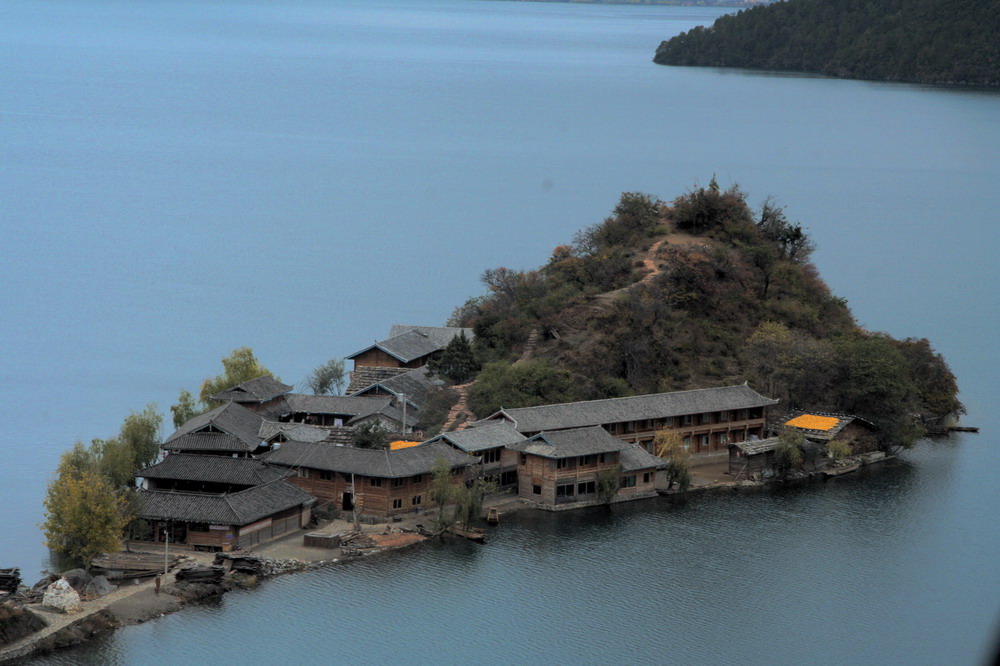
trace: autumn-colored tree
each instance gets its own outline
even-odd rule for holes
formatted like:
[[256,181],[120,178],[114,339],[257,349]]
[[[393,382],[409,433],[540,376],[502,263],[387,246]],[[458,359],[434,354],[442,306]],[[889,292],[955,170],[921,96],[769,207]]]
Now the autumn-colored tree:
[[229,389],[242,383],[263,376],[269,376],[278,379],[273,373],[261,364],[255,356],[251,348],[247,347],[236,348],[228,357],[222,359],[224,370],[222,374],[207,379],[202,383],[200,391],[200,401],[206,408],[213,408],[222,404],[219,400],[212,400],[211,396]]
[[102,474],[92,470],[76,471],[74,461],[70,460],[72,453],[64,454],[57,477],[50,483],[44,503],[46,520],[42,526],[45,534],[45,545],[88,566],[91,559],[100,553],[118,551],[123,530],[131,518],[127,504]]
[[691,455],[689,449],[685,445],[680,434],[662,430],[656,433],[654,437],[654,450],[656,455],[667,460],[667,465],[665,471],[668,481],[667,491],[671,489],[674,483],[678,484],[680,492],[686,492],[691,483],[691,475],[690,471]]

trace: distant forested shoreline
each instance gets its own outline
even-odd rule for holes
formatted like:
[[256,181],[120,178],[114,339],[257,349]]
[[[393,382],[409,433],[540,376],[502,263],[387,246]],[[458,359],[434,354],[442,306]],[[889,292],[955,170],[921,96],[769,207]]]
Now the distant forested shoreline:
[[790,0],[756,7],[720,17],[711,27],[697,27],[661,43],[653,59],[657,64],[753,68],[812,72],[836,77],[967,86],[1000,86],[1000,0]]

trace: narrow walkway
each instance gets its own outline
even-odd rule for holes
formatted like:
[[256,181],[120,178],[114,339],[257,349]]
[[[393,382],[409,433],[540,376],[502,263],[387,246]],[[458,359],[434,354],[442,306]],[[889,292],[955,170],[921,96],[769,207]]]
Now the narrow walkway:
[[540,336],[539,332],[537,328],[532,328],[527,339],[521,355],[514,364],[515,365],[522,364],[528,360],[529,360],[534,351],[537,346]]
[[642,260],[644,268],[649,272],[639,280],[625,287],[615,290],[596,295],[593,299],[602,305],[608,304],[639,285],[646,284],[650,282],[662,273],[662,269],[656,264],[656,256],[663,243],[668,242],[668,238],[662,238],[650,246]]
[[[452,407],[440,432],[447,432],[453,429],[458,430],[465,429],[471,421],[475,420],[475,415],[470,412],[467,405],[468,391],[472,384],[470,383],[450,387],[458,393],[459,397],[457,401]],[[460,418],[465,419],[455,427]]]

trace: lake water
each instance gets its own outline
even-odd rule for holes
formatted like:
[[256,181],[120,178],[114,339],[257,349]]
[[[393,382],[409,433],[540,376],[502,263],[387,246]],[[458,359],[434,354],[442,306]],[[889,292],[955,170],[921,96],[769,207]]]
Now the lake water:
[[695,500],[683,507],[653,501],[605,513],[523,517],[503,526],[487,548],[426,547],[415,554],[275,580],[260,589],[126,631],[90,650],[59,658],[119,663],[180,663],[197,650],[218,659],[325,661],[583,661],[976,663],[995,634],[1000,576],[995,411],[989,403],[1000,347],[995,341],[1000,152],[1000,94],[731,70],[666,68],[650,63],[658,41],[720,15],[714,9],[450,0],[149,2],[9,0],[0,6],[0,400],[8,429],[0,450],[0,482],[5,506],[0,566],[20,565],[29,579],[49,564],[38,529],[45,486],[60,454],[77,440],[112,435],[128,412],[154,400],[165,411],[182,387],[195,390],[233,348],[248,344],[284,381],[299,384],[315,366],[384,337],[391,322],[439,324],[468,296],[479,293],[478,275],[488,266],[536,267],[577,229],[602,220],[626,189],[672,198],[699,181],[739,182],[755,203],[772,193],[817,241],[816,263],[837,294],[847,298],[862,325],[899,336],[928,336],[952,364],[979,435],[923,444],[885,474],[818,487]]

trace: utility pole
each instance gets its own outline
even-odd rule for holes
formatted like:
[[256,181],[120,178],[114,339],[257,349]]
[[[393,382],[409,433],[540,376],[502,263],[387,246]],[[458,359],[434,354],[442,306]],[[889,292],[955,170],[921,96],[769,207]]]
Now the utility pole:
[[168,560],[169,538],[169,521],[164,529],[165,543],[164,554],[165,552],[164,563],[164,576],[166,576],[168,572]]
[[402,414],[403,416],[402,431],[405,440],[407,424],[406,420],[407,412],[407,408],[406,393],[399,393],[402,401]]

